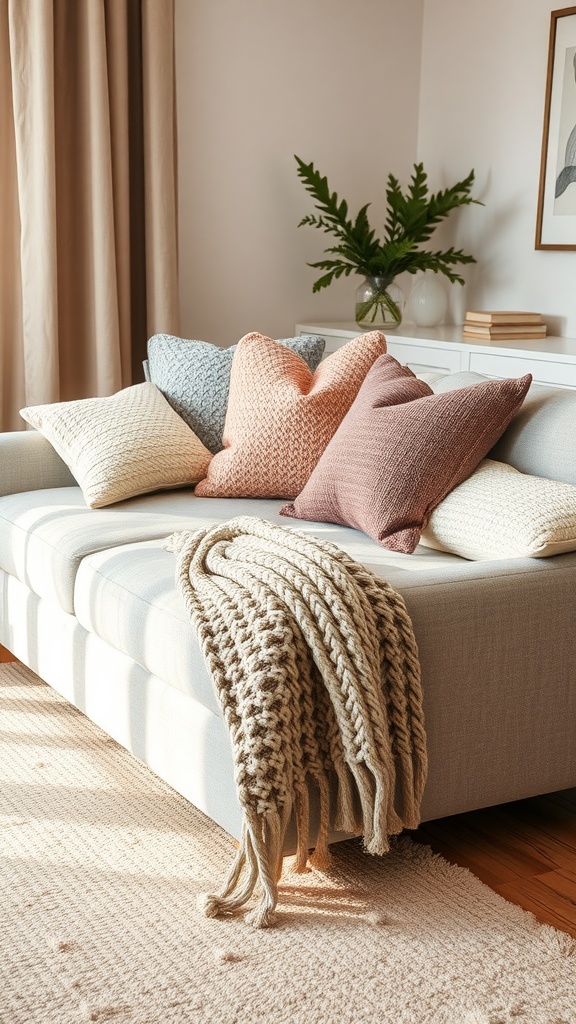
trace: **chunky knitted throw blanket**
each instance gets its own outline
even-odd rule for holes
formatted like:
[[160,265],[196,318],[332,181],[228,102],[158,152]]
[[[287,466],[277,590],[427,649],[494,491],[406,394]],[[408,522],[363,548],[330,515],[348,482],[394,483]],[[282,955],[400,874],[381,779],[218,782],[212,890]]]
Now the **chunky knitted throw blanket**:
[[[418,651],[402,596],[333,544],[251,517],[240,517],[219,526],[172,535],[165,544],[177,554],[176,577],[219,697],[232,742],[236,785],[244,822],[239,849],[221,893],[206,897],[204,909],[209,916],[234,913],[245,906],[259,882],[261,898],[247,919],[258,928],[274,923],[285,831],[293,813],[297,830],[296,870],[305,870],[309,851],[309,783],[319,791],[320,821],[311,863],[320,868],[328,866],[328,827],[362,835],[367,852],[381,855],[389,849],[388,837],[417,825],[427,766]],[[337,795],[331,808],[330,776],[337,777]]]

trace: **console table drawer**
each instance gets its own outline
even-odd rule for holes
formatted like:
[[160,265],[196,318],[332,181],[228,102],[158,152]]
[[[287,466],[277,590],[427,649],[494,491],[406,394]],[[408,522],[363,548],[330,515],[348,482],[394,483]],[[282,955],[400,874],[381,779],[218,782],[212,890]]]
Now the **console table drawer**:
[[459,371],[462,367],[462,354],[458,349],[437,348],[430,346],[425,347],[395,340],[392,336],[386,334],[387,346],[387,351],[398,360],[401,364],[406,365],[414,372],[440,372],[446,373]]
[[[415,372],[438,372],[443,373],[456,372],[463,368],[462,353],[458,348],[425,346],[416,343],[408,343],[403,339],[396,339],[392,334],[386,334],[387,351],[399,361],[402,365],[406,365]],[[335,351],[351,339],[345,336],[324,335],[326,344],[325,351],[325,356]]]
[[[537,341],[521,340],[507,344],[505,340],[492,345],[463,337],[462,325],[448,325],[435,328],[423,328],[403,324],[386,335],[388,351],[402,364],[406,365],[416,373],[451,373],[470,370],[492,378],[518,377],[530,372],[535,382],[556,387],[576,388],[576,339],[551,336]],[[358,335],[360,330],[354,322],[328,322],[296,325],[296,334],[321,334],[326,342],[325,355],[333,352]]]
[[503,355],[496,353],[472,353],[470,355],[470,370],[493,377],[506,378],[518,377],[531,372],[535,382],[557,386],[572,387],[576,386],[576,367],[574,363],[562,362],[558,360],[545,360],[535,356],[521,356]]

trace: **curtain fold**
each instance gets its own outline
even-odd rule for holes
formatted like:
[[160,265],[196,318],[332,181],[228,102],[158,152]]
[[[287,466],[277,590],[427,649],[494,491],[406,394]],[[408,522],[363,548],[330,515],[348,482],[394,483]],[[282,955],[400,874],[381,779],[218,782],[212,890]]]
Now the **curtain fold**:
[[14,401],[25,394],[24,375],[24,353],[22,343],[22,298],[20,274],[18,270],[20,261],[20,220],[16,184],[17,171],[8,26],[8,0],[0,0],[0,245],[0,429],[17,429],[23,426]]
[[[146,224],[152,243],[146,250],[146,275],[151,321],[163,323],[170,319],[173,310],[179,308],[178,279],[172,271],[168,259],[154,258],[154,254],[170,254],[177,251],[177,161],[173,11],[171,7],[155,0],[143,0],[143,45],[144,151]],[[171,110],[171,120],[164,122],[165,113]]]
[[0,200],[2,279],[0,286],[1,429],[23,427],[17,410],[24,405],[109,394],[142,378],[147,336],[158,331],[178,333],[174,52],[174,0],[0,0],[0,142],[2,181]]

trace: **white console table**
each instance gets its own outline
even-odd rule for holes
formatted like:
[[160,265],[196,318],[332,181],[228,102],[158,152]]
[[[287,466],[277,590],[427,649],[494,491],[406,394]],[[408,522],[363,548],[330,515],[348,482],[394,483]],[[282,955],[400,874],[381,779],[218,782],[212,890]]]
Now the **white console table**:
[[[549,336],[545,339],[535,341],[525,340],[487,342],[463,338],[461,325],[432,328],[421,328],[411,324],[403,324],[395,330],[385,330],[388,352],[415,372],[454,372],[468,370],[492,377],[501,378],[517,377],[529,372],[537,383],[563,387],[576,387],[576,339]],[[332,352],[364,331],[353,322],[296,323],[296,334],[318,334],[326,339],[326,353]]]

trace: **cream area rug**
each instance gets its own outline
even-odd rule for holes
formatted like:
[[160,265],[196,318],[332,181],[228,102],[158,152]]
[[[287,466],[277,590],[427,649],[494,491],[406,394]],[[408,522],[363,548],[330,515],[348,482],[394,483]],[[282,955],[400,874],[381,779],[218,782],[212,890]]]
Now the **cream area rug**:
[[233,856],[233,841],[19,663],[0,666],[0,1021],[4,1024],[190,1024],[488,1024],[576,1024],[576,942],[567,936],[537,922],[531,915],[505,902],[471,875],[404,837],[396,842],[392,854],[379,859],[364,854],[357,840],[337,845],[330,874],[284,874],[278,927],[257,932],[240,920],[207,920],[197,909],[197,896],[218,884]]

